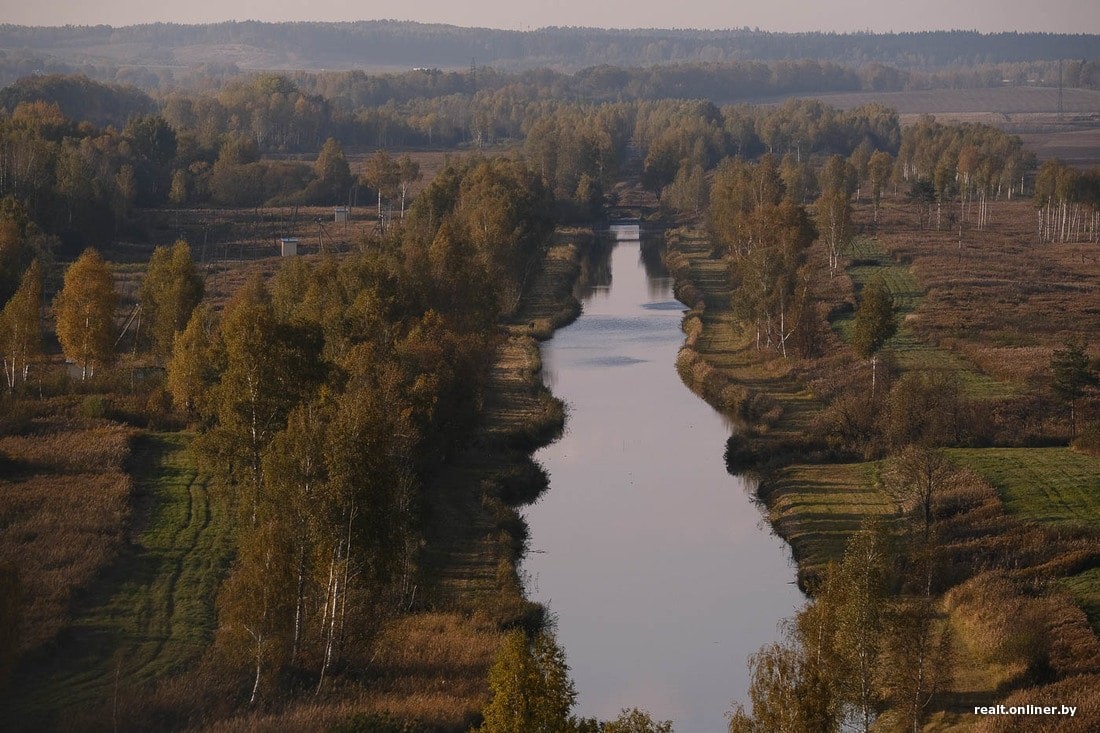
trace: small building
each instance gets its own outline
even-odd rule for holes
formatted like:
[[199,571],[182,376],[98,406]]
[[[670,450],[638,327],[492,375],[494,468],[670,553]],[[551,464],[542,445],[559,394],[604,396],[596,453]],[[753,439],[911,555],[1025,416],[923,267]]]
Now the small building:
[[350,207],[344,206],[334,207],[334,223],[347,223],[350,219]]
[[296,256],[298,253],[298,245],[299,241],[298,238],[280,238],[281,252],[281,256],[285,257],[292,256]]

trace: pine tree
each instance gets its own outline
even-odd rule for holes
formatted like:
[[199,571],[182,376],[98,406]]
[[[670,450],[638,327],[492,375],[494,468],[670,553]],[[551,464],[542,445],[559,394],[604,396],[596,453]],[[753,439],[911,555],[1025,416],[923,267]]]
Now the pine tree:
[[1053,375],[1052,388],[1055,395],[1067,403],[1070,409],[1071,436],[1076,438],[1078,403],[1088,387],[1096,386],[1099,380],[1096,372],[1092,368],[1084,345],[1079,338],[1073,337],[1065,341],[1064,348],[1053,352],[1051,366]]

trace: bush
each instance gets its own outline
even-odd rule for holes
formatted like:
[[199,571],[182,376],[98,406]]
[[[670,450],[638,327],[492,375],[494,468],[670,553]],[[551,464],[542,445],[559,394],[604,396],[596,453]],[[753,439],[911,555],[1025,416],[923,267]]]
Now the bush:
[[102,395],[90,395],[84,399],[81,405],[81,415],[88,418],[100,419],[107,418],[110,413],[110,403],[106,396]]
[[1073,449],[1091,456],[1100,456],[1100,424],[1096,423],[1091,423],[1083,428],[1078,436],[1071,444]]

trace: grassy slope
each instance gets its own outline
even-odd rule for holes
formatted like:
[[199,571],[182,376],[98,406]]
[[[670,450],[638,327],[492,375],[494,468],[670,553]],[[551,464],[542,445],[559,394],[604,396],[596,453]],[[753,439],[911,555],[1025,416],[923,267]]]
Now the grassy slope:
[[108,700],[115,688],[125,689],[176,672],[198,658],[210,640],[215,625],[214,598],[231,553],[229,525],[223,508],[212,500],[187,451],[187,435],[156,433],[137,437],[128,467],[134,481],[135,518],[130,542],[81,604],[71,625],[63,637],[52,664],[44,665],[36,675],[19,678],[20,711],[40,725],[42,717],[76,705]]

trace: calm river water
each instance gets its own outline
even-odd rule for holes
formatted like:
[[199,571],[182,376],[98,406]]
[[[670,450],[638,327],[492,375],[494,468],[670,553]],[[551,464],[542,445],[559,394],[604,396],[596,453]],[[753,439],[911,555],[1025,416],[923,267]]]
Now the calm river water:
[[747,700],[747,656],[778,636],[776,625],[801,603],[786,545],[771,533],[743,480],[726,473],[722,454],[730,429],[725,420],[682,384],[673,364],[683,337],[679,324],[685,308],[672,296],[671,281],[660,266],[658,242],[619,240],[596,253],[581,284],[583,316],[543,345],[544,380],[569,407],[565,436],[535,455],[550,475],[550,490],[525,513],[530,527],[530,552],[524,564],[531,598],[549,604],[579,692],[577,714],[607,719],[632,706],[649,710],[657,720],[672,719],[676,733],[721,733],[733,699]]

